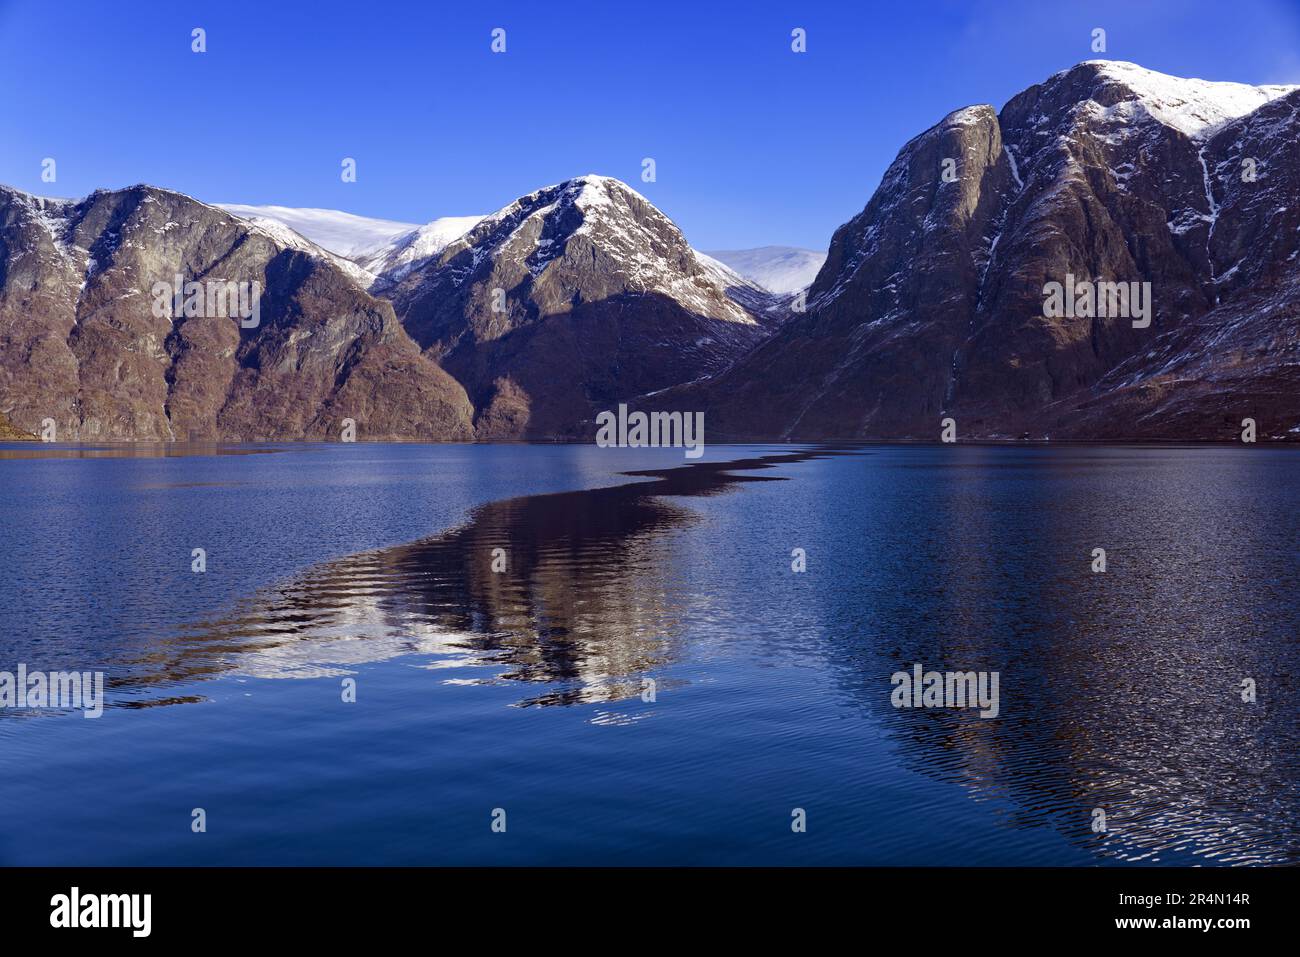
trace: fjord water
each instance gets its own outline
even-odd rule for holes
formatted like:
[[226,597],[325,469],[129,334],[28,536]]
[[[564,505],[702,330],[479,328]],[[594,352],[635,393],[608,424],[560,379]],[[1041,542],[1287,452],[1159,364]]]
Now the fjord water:
[[[0,451],[0,497],[7,525],[0,547],[0,668],[105,670],[111,687],[104,717],[0,710],[0,864],[1264,864],[1300,862],[1300,490],[1298,453],[1268,448],[874,447],[831,449],[712,447],[697,465],[673,451],[560,446],[333,446],[275,449]],[[1001,713],[892,708],[890,675],[920,662],[926,669],[999,672]],[[190,571],[194,547],[206,549],[207,572]],[[791,831],[793,808],[807,812],[807,833]],[[1107,549],[1106,573],[1091,571],[1096,547]],[[206,833],[191,831],[193,809],[206,811]],[[791,571],[794,548],[806,550],[807,571]],[[1257,682],[1257,701],[1241,701],[1244,678]],[[344,679],[356,679],[356,702],[342,701]],[[495,808],[506,811],[506,833],[491,830]],[[1107,831],[1092,832],[1095,808],[1105,810]]]

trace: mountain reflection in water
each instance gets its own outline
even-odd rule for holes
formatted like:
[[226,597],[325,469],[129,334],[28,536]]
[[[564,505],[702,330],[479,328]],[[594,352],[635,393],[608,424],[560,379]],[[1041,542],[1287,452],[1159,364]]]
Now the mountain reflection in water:
[[491,680],[546,684],[548,689],[521,702],[530,705],[618,700],[641,692],[641,676],[674,660],[683,637],[681,596],[690,590],[678,580],[670,533],[694,521],[693,513],[670,502],[671,497],[716,495],[739,483],[786,480],[752,473],[838,453],[831,449],[814,449],[723,462],[626,472],[627,476],[652,479],[603,488],[509,499],[481,506],[457,529],[414,543],[354,555],[313,568],[293,582],[260,593],[228,617],[194,626],[151,652],[137,681],[147,684],[193,679],[230,671],[257,677],[314,677],[346,673],[349,666],[410,654],[434,654],[433,668],[479,663],[495,666]]

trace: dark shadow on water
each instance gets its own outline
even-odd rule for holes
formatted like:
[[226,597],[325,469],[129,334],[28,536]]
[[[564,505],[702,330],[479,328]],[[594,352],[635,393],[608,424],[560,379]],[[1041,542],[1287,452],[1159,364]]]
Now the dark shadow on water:
[[310,569],[297,580],[256,595],[229,616],[190,629],[133,663],[133,687],[193,680],[231,672],[260,677],[308,677],[344,674],[358,664],[412,654],[433,655],[431,667],[484,665],[484,681],[511,681],[547,687],[520,703],[534,705],[614,700],[640,693],[640,676],[677,658],[683,631],[682,583],[671,535],[696,519],[672,499],[720,494],[743,483],[785,480],[759,472],[843,452],[821,447],[738,460],[624,473],[638,481],[612,487],[518,498],[482,505],[459,528],[415,543],[354,555]]

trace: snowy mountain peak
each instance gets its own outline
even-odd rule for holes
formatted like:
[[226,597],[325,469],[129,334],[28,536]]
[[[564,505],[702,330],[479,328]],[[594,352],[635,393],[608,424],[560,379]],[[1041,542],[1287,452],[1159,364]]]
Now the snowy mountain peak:
[[976,104],[954,110],[942,121],[941,126],[968,125],[976,125],[987,122],[991,119],[996,119],[996,111],[991,104]]
[[626,183],[619,179],[598,174],[586,174],[574,178],[560,185],[575,191],[575,202],[582,208],[592,208],[607,205],[621,197],[630,197],[641,202],[650,204],[649,200]]
[[727,291],[732,288],[762,294],[760,290],[726,267],[695,252],[673,221],[636,190],[616,178],[588,173],[541,189],[499,210],[458,241],[474,251],[474,266],[486,257],[497,258],[504,255],[525,263],[534,280],[554,264],[561,273],[585,274],[593,259],[600,264],[602,296],[615,290],[645,294],[657,293],[671,298],[696,314],[751,325],[755,320]]
[[612,212],[619,206],[626,207],[633,203],[640,204],[668,221],[645,197],[620,180],[597,174],[587,174],[543,187],[517,199],[481,220],[475,233],[482,235],[491,232],[504,223],[514,223],[516,228],[533,217],[551,217],[567,209],[576,209],[583,217],[600,209]]
[[1178,77],[1153,71],[1127,61],[1090,60],[1055,76],[1053,80],[1081,72],[1089,73],[1099,83],[1098,90],[1106,92],[1104,109],[1118,114],[1121,118],[1136,119],[1135,107],[1141,106],[1149,116],[1164,125],[1175,129],[1192,139],[1205,139],[1227,123],[1246,115],[1273,100],[1297,90],[1300,86],[1270,85],[1256,86],[1240,83]]

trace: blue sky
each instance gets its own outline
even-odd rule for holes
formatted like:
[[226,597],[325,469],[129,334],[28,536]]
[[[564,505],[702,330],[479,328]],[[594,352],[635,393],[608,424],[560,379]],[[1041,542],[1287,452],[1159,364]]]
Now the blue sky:
[[[983,101],[999,106],[1019,90],[1093,54],[1090,31],[1107,29],[1107,58],[1132,60],[1167,73],[1258,83],[1300,83],[1300,0],[1069,2],[735,2],[421,2],[65,2],[0,0],[0,86],[8,92],[0,125],[0,182],[45,195],[80,196],[94,189],[149,181],[208,201],[324,207],[407,221],[489,212],[527,191],[580,173],[598,172],[628,180],[676,221],[699,249],[785,244],[824,250],[834,229],[864,206],[901,144],[955,108]],[[807,29],[808,53],[791,53],[790,30]],[[340,181],[341,158],[357,159],[357,183]],[[207,30],[208,53],[191,53],[190,31]],[[490,53],[492,28],[506,29],[507,53]],[[44,157],[57,159],[57,183],[39,179]],[[656,159],[657,182],[640,181],[642,158]]]

